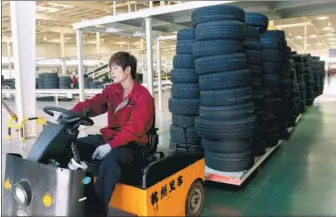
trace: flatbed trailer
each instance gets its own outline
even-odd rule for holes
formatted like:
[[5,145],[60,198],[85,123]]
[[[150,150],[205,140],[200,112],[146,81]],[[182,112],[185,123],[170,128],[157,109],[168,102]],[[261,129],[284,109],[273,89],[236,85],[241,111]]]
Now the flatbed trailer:
[[[211,181],[215,182],[228,184],[232,185],[241,186],[256,169],[271,155],[271,153],[275,151],[285,140],[279,140],[277,145],[273,147],[269,148],[266,149],[266,153],[265,154],[261,156],[255,157],[255,163],[253,167],[252,167],[248,170],[240,172],[225,172],[214,170],[210,168],[205,165],[205,178],[207,181]],[[291,127],[287,129],[290,134],[293,131],[294,127]],[[301,117],[301,113],[296,119],[295,123],[299,123],[298,122]]]

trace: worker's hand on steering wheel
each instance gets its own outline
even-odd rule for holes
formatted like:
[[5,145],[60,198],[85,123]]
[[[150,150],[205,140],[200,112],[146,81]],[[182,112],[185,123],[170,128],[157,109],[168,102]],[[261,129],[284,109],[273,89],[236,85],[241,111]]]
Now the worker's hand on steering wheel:
[[92,156],[93,161],[95,159],[101,160],[110,152],[112,148],[109,144],[104,144],[106,145],[102,145],[98,147],[97,147]]
[[67,119],[72,117],[72,116],[64,114],[64,113],[54,111],[53,113],[53,117],[55,121],[57,121],[62,118]]

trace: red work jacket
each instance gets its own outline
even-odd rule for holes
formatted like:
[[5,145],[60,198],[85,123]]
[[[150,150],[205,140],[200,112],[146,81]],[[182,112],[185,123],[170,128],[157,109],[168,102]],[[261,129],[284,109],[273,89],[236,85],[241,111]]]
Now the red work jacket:
[[[148,137],[147,133],[151,127],[153,123],[155,111],[155,107],[154,100],[147,89],[135,81],[134,87],[127,97],[123,101],[123,90],[120,84],[111,84],[104,89],[101,94],[96,95],[90,99],[78,103],[71,111],[81,112],[85,109],[89,109],[90,111],[89,117],[97,116],[106,112],[108,112],[108,120],[107,127],[101,129],[100,131],[104,140],[114,148],[127,144],[132,141],[135,141],[141,145],[145,145],[148,141]],[[127,105],[117,111],[116,110],[117,106],[126,100],[129,100]]]

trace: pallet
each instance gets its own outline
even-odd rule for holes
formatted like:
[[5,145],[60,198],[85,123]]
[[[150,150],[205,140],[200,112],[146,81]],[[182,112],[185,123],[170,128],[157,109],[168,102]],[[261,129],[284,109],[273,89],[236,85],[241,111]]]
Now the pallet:
[[[277,145],[271,148],[266,149],[266,153],[265,154],[261,156],[255,157],[255,163],[253,167],[248,170],[240,172],[223,172],[214,170],[206,166],[205,167],[205,177],[207,181],[211,181],[216,182],[228,184],[239,186],[241,186],[248,177],[265,161],[270,154],[276,150],[284,141],[285,140],[279,140]],[[290,134],[292,132],[294,128],[292,127],[287,129]],[[296,118],[296,122],[297,124],[300,118],[301,118],[301,114]]]

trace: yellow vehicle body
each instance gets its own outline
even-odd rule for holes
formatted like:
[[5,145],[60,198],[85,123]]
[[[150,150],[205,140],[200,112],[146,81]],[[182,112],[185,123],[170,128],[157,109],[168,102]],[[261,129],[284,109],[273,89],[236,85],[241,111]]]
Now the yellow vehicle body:
[[[166,178],[152,186],[144,190],[139,188],[119,183],[117,184],[111,199],[110,206],[125,212],[139,216],[185,216],[186,212],[187,200],[190,189],[194,182],[200,181],[202,184],[205,180],[204,171],[205,164],[203,158],[186,167],[174,174]],[[203,200],[202,205],[203,207]]]

